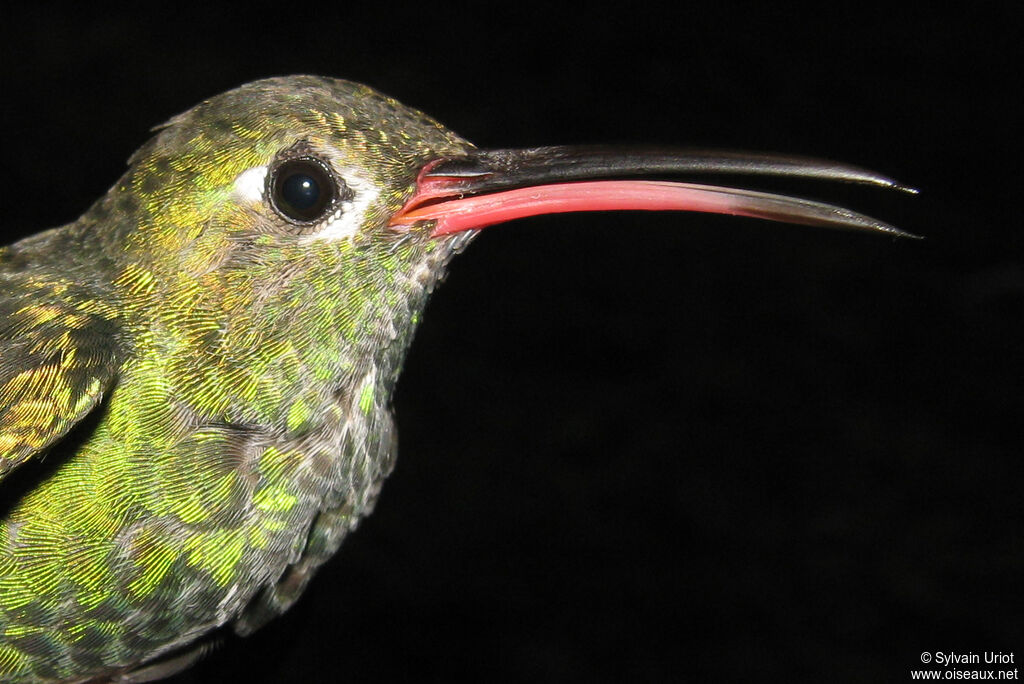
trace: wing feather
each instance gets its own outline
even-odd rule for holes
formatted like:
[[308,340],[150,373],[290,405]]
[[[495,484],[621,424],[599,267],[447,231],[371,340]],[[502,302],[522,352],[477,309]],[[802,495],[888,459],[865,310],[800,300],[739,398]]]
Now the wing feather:
[[95,408],[115,381],[119,360],[116,312],[89,288],[62,278],[47,278],[36,272],[7,273],[0,276],[0,480],[28,459],[45,451]]

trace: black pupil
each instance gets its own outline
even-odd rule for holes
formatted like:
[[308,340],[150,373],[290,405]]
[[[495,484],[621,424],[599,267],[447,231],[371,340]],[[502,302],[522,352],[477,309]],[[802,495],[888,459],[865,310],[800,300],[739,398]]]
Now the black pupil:
[[284,163],[277,173],[273,189],[275,202],[281,212],[290,219],[303,222],[318,221],[330,207],[333,196],[332,182],[325,169],[316,160],[300,159]]
[[313,177],[302,173],[294,173],[286,178],[282,186],[282,195],[286,202],[300,210],[307,210],[316,205],[320,197],[320,190],[319,185]]

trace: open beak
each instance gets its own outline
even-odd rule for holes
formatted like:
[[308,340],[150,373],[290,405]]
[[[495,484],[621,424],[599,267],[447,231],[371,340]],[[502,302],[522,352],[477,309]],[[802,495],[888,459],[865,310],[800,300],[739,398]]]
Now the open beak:
[[903,237],[918,237],[888,224],[841,207],[795,197],[727,187],[657,180],[623,180],[627,177],[695,175],[704,174],[807,178],[867,184],[912,193],[917,191],[879,174],[849,165],[801,157],[695,150],[669,151],[654,149],[591,147],[546,147],[529,149],[483,151],[431,161],[420,171],[415,193],[390,222],[392,227],[409,226],[424,221],[434,221],[433,238],[525,217],[562,212],[624,210],[691,211],[738,215],[824,227],[876,231]]

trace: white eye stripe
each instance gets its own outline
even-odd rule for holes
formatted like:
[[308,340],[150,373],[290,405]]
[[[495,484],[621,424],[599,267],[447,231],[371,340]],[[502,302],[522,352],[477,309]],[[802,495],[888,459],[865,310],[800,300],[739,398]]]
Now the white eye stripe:
[[249,202],[258,203],[264,201],[264,195],[268,168],[266,165],[248,169],[240,174],[235,180],[234,185],[234,196],[241,200]]
[[[378,197],[379,192],[372,182],[354,168],[338,169],[338,176],[343,179],[349,191],[348,198],[340,201],[327,219],[317,226],[314,231],[302,236],[302,240],[336,240],[348,238],[357,232],[368,209]],[[233,188],[233,196],[242,202],[258,204],[265,201],[266,184],[269,167],[265,165],[248,169],[236,177]]]

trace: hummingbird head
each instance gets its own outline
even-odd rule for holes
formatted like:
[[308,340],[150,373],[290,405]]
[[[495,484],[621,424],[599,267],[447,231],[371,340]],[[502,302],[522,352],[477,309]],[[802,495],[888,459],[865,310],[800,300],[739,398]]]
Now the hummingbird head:
[[104,238],[95,242],[104,250],[132,338],[155,347],[164,367],[160,370],[183,404],[197,414],[284,428],[291,432],[309,430],[324,404],[343,400],[372,404],[379,388],[392,385],[418,313],[451,254],[473,234],[434,237],[430,220],[395,228],[390,222],[414,191],[420,169],[434,159],[467,155],[473,146],[428,117],[362,85],[334,79],[302,76],[258,81],[210,99],[171,120],[131,158],[128,173],[82,219]]
[[523,216],[554,212],[617,209],[691,210],[738,214],[799,223],[902,233],[893,227],[844,209],[805,200],[738,189],[651,180],[624,180],[624,176],[717,173],[807,176],[899,187],[894,181],[858,168],[800,158],[697,151],[554,147],[523,150],[481,151],[428,117],[360,84],[309,75],[257,81],[213,98],[172,119],[131,160],[127,174],[83,219],[84,225],[102,226],[101,246],[134,339],[153,345],[168,383],[192,410],[230,420],[269,422],[293,432],[309,429],[324,405],[340,398],[383,409],[425,300],[451,256],[482,227]]

